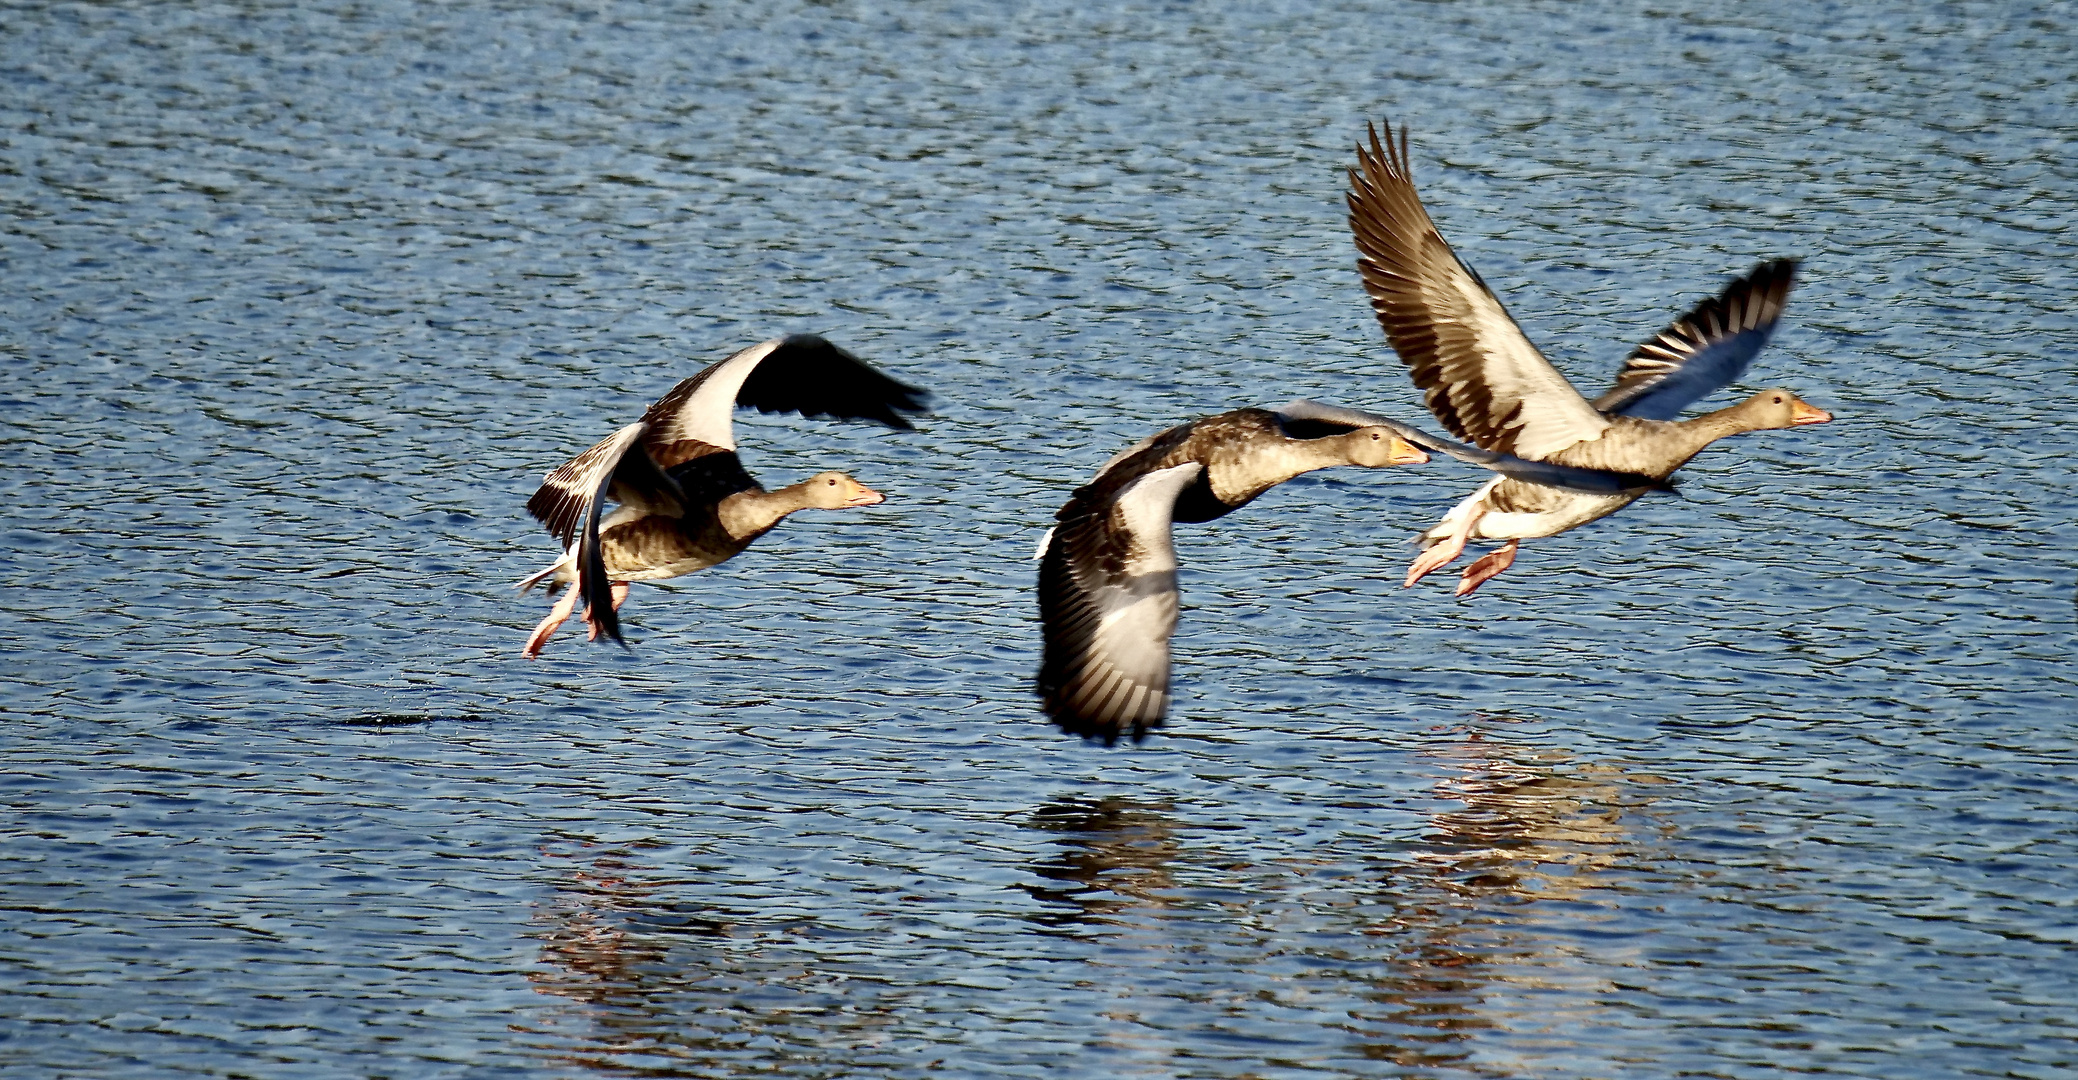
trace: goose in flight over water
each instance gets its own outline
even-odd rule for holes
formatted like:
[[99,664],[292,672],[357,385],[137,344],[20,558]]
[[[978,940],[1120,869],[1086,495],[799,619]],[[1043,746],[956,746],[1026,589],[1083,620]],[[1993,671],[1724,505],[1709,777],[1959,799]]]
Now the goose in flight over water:
[[[893,380],[821,337],[804,334],[775,339],[747,348],[679,383],[634,422],[550,473],[526,505],[566,549],[563,558],[517,585],[524,592],[544,583],[551,594],[568,585],[570,591],[535,628],[522,654],[537,657],[546,641],[582,601],[591,641],[604,636],[623,643],[616,613],[632,581],[665,579],[712,567],[731,558],[796,510],[856,508],[881,503],[884,497],[840,472],[826,472],[776,491],[766,491],[745,471],[736,453],[731,412],[738,406],[813,416],[873,420],[900,430],[912,429],[902,412],[923,412],[928,393]],[[601,512],[608,500],[620,504],[609,515]]]
[[1057,524],[1041,543],[1038,593],[1044,644],[1036,687],[1046,713],[1065,731],[1112,744],[1123,734],[1137,741],[1163,720],[1169,702],[1170,648],[1179,606],[1171,522],[1207,522],[1239,509],[1278,484],[1313,470],[1344,465],[1378,467],[1425,462],[1421,445],[1527,481],[1613,494],[1653,482],[1647,477],[1529,461],[1440,439],[1381,416],[1300,400],[1274,410],[1244,409],[1207,417],[1158,433],[1114,456],[1057,514]]
[[[1737,405],[1688,420],[1676,419],[1687,406],[1741,378],[1776,327],[1795,277],[1795,260],[1768,261],[1694,308],[1631,354],[1610,391],[1591,403],[1531,343],[1480,277],[1460,260],[1432,223],[1412,184],[1405,128],[1395,143],[1389,122],[1382,142],[1375,126],[1350,173],[1349,209],[1363,283],[1387,337],[1438,419],[1453,433],[1485,449],[1538,461],[1640,474],[1662,483],[1703,448],[1726,435],[1828,422],[1833,417],[1781,389],[1765,389]],[[1506,544],[1465,568],[1456,592],[1463,597],[1511,565],[1520,539],[1552,536],[1611,514],[1642,496],[1652,484],[1613,493],[1564,490],[1503,475],[1480,487],[1419,538],[1425,549],[1407,571],[1406,587],[1457,557],[1469,539],[1503,540]]]

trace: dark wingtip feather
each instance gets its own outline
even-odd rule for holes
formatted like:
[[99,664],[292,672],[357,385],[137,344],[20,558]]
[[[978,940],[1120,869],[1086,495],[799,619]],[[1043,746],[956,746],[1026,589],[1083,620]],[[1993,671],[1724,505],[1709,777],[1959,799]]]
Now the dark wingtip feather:
[[1050,690],[1042,686],[1039,690],[1042,710],[1056,727],[1065,734],[1079,737],[1087,743],[1099,743],[1106,747],[1114,747],[1122,737],[1137,745],[1144,742],[1154,729],[1162,726],[1165,718],[1157,718],[1150,721],[1135,721],[1128,725],[1113,719],[1098,719],[1087,716],[1071,707],[1061,697],[1061,689]]
[[527,502],[526,509],[535,518],[566,547],[572,542],[581,517],[582,498],[558,486],[552,481],[542,485]]
[[1795,258],[1780,258],[1761,262],[1745,274],[1732,278],[1715,294],[1704,297],[1654,337],[1639,345],[1625,362],[1614,385],[1593,403],[1598,411],[1666,421],[1706,395],[1738,380],[1772,335],[1786,309],[1801,261]]
[[1117,717],[1098,718],[1075,706],[1079,658],[1088,647],[1098,617],[1085,594],[1076,586],[1068,555],[1069,538],[1076,530],[1092,528],[1091,509],[1077,494],[1057,516],[1063,524],[1056,526],[1042,556],[1036,591],[1040,613],[1043,657],[1033,685],[1043,711],[1062,732],[1113,747],[1122,731]]
[[[914,430],[913,424],[900,413],[928,414],[932,393],[892,378],[845,349],[814,333],[784,336],[773,351],[745,381],[736,403],[768,413],[796,412],[804,416],[870,420],[897,430]],[[799,382],[806,376],[809,386]]]
[[607,575],[598,534],[598,516],[596,505],[587,522],[578,557],[578,588],[585,607],[585,620],[603,635],[620,644],[627,646],[612,601],[612,584]]

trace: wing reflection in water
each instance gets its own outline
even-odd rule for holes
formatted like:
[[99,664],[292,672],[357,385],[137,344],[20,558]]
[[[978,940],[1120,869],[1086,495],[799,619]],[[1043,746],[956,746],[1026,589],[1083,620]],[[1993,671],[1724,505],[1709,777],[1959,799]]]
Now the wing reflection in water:
[[1033,810],[1026,823],[1054,841],[1020,886],[1043,906],[1026,919],[1101,944],[1087,959],[1079,1020],[1095,1050],[1144,1065],[1166,1061],[1179,1027],[1216,1029],[1239,1042],[1312,1026],[1315,1041],[1409,1072],[1535,1074],[1534,1062],[1492,1069],[1494,1051],[1479,1038],[1487,1029],[1508,1028],[1507,1046],[1521,1045],[1521,1030],[1571,1022],[1568,1010],[1590,1008],[1595,996],[1568,952],[1583,942],[1573,934],[1598,917],[1596,896],[1627,865],[1639,819],[1637,784],[1652,780],[1469,732],[1437,739],[1416,761],[1392,755],[1398,782],[1344,801],[1294,804],[1285,829],[1260,816],[1253,828],[1231,828],[1217,818],[1123,797],[1062,799]]
[[672,938],[679,936],[711,937],[728,935],[730,924],[710,912],[682,913],[651,903],[658,883],[628,876],[649,869],[632,864],[621,854],[601,854],[573,871],[562,887],[562,895],[539,919],[543,956],[552,966],[531,976],[540,990],[593,1004],[610,1005],[638,996],[645,982],[654,978],[667,956]]
[[1068,799],[1042,806],[1032,814],[1031,825],[1056,836],[1061,848],[1054,857],[1031,867],[1044,883],[1028,882],[1020,886],[1033,897],[1052,905],[1032,918],[1045,925],[1112,922],[1129,908],[1167,906],[1162,894],[1174,884],[1167,865],[1178,855],[1178,823],[1166,815],[1167,804],[1143,803],[1117,796],[1092,800]]

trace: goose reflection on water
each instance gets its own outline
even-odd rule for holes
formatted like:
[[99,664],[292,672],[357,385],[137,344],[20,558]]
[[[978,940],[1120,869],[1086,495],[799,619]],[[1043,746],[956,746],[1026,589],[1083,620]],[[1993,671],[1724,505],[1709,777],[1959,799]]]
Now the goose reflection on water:
[[726,937],[732,924],[709,913],[689,914],[677,912],[654,896],[661,885],[648,876],[651,869],[632,862],[622,853],[597,854],[587,866],[574,867],[560,888],[561,894],[537,920],[544,958],[551,963],[531,978],[542,991],[602,1006],[627,1001],[665,963],[672,939],[684,936]]
[[[1437,768],[1430,814],[1350,846],[1347,833],[1319,853],[1241,857],[1216,840],[1220,828],[1174,816],[1170,804],[1117,797],[1060,799],[1035,809],[1028,824],[1054,838],[1056,849],[1029,867],[1033,878],[1020,886],[1046,908],[1026,917],[1054,932],[1096,934],[1108,943],[1097,987],[1108,1001],[1089,1003],[1097,1042],[1149,1052],[1162,1041],[1161,998],[1186,997],[1203,1007],[1221,1003],[1217,1025],[1274,1001],[1287,1009],[1330,998],[1350,1003],[1335,1022],[1364,1057],[1414,1069],[1469,1069],[1479,1031],[1521,1023],[1502,1013],[1526,994],[1592,1005],[1570,964],[1568,937],[1539,931],[1553,903],[1565,903],[1568,920],[1631,859],[1639,800],[1633,785],[1653,781],[1607,765],[1576,763],[1473,733],[1421,755]],[[1247,964],[1262,980],[1245,988],[1206,987],[1196,971],[1199,955],[1238,954],[1282,942]]]
[[1462,808],[1435,813],[1421,862],[1435,869],[1437,879],[1462,891],[1512,893],[1524,900],[1575,898],[1597,884],[1593,875],[1619,865],[1629,853],[1624,814],[1635,797],[1626,793],[1629,785],[1658,782],[1655,777],[1628,774],[1614,766],[1583,763],[1559,772],[1557,759],[1539,760],[1520,747],[1474,734],[1463,742],[1427,756],[1448,767],[1434,785],[1437,795],[1462,803]]
[[[1385,1008],[1369,1016],[1353,1013],[1371,1056],[1409,1066],[1446,1064],[1466,1056],[1465,1042],[1482,1029],[1563,1026],[1573,1018],[1566,1001],[1590,1011],[1599,985],[1583,986],[1573,971],[1571,936],[1539,931],[1554,903],[1585,901],[1634,859],[1636,819],[1643,803],[1633,786],[1660,782],[1607,764],[1566,764],[1562,757],[1474,733],[1423,756],[1441,767],[1432,790],[1455,807],[1435,811],[1409,859],[1378,868],[1387,887],[1365,902],[1384,909],[1365,935],[1398,942],[1399,966],[1367,996]],[[1506,1016],[1525,993],[1539,1001],[1536,1016]],[[1579,921],[1580,903],[1567,903],[1566,921]]]
[[528,974],[536,989],[583,1006],[534,1031],[536,1051],[561,1069],[616,1076],[703,1077],[758,1070],[760,1062],[789,1058],[870,1062],[902,1010],[902,991],[879,986],[863,995],[857,983],[795,947],[819,932],[806,919],[752,926],[748,918],[679,897],[685,885],[620,853],[607,853],[573,868],[560,884],[558,897],[537,915],[541,965]]
[[1044,805],[1032,813],[1031,826],[1057,836],[1059,851],[1031,867],[1040,880],[1020,885],[1027,893],[1050,906],[1031,917],[1040,924],[1056,926],[1108,922],[1138,907],[1166,907],[1164,892],[1174,885],[1168,866],[1178,855],[1179,822],[1168,816],[1166,803],[1143,803],[1119,796],[1092,800],[1068,799]]
[[[537,1052],[568,1073],[712,1076],[783,1069],[898,1071],[943,1053],[975,1052],[973,1030],[995,1031],[988,1053],[1008,1059],[1074,1061],[1098,1053],[1115,1072],[1160,1071],[1199,1032],[1218,1031],[1242,1057],[1276,1045],[1308,1045],[1304,1060],[1353,1055],[1409,1071],[1494,1073],[1494,1050],[1593,1027],[1612,956],[1621,957],[1623,938],[1595,932],[1652,833],[1647,778],[1474,732],[1436,736],[1414,753],[1363,754],[1400,774],[1365,797],[1297,809],[1333,813],[1336,830],[1292,846],[1204,807],[1117,795],[1058,796],[1010,818],[984,852],[1017,851],[1022,870],[1000,886],[882,906],[877,889],[843,896],[781,888],[751,896],[615,849],[570,852],[554,897],[537,915],[536,989],[573,1003],[531,1028]],[[1005,972],[1046,973],[1032,993],[976,998],[967,987],[1000,984]]]

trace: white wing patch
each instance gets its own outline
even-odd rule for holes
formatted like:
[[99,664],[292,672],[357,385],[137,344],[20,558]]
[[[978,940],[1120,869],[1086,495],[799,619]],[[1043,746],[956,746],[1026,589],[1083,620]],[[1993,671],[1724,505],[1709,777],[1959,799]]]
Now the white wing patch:
[[1051,534],[1043,550],[1040,591],[1046,650],[1038,682],[1048,711],[1065,730],[1111,742],[1122,734],[1137,738],[1162,720],[1169,702],[1170,644],[1179,609],[1171,520],[1177,494],[1203,472],[1201,464],[1190,462],[1140,476],[1103,503],[1070,514]]

